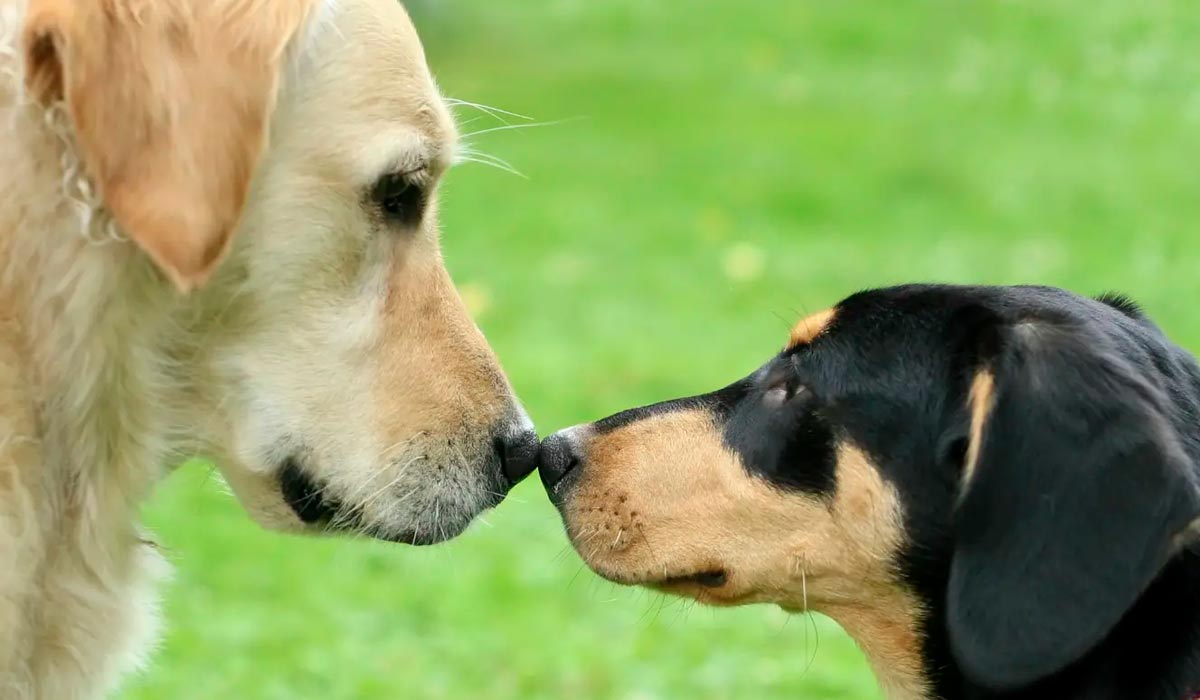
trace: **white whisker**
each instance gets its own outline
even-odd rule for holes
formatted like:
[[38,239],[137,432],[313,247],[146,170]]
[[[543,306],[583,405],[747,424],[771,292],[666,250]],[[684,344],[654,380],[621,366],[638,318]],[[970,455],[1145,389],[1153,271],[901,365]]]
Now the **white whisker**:
[[[412,444],[417,439],[426,435],[427,431],[420,431],[415,435],[397,442],[385,449],[381,456],[381,464],[365,479],[356,487],[344,495],[341,499],[346,502],[353,501],[370,487],[380,475],[393,466],[390,460],[393,453]],[[407,464],[400,468],[406,468]]]
[[[801,673],[801,677],[806,676],[808,672],[816,661],[818,655],[820,642],[820,630],[816,623],[816,618],[809,613],[809,608],[807,588],[807,575],[804,557],[803,556],[798,559],[802,582],[802,611],[806,618],[814,634],[814,641],[812,653],[804,669]],[[805,644],[807,647],[808,641],[808,631],[809,627],[805,627]]]
[[399,468],[395,476],[391,481],[380,488],[369,497],[359,504],[356,505],[363,511],[389,489],[401,481],[405,475],[408,468],[413,464],[423,458],[423,456],[417,456]]
[[459,106],[473,108],[485,113],[502,122],[509,123],[503,118],[506,116],[531,121],[532,117],[491,106],[456,98],[443,98],[446,103],[452,106]]
[[493,154],[481,151],[471,146],[460,146],[456,155],[456,160],[467,158],[471,158],[478,159],[486,164],[489,164],[512,170],[516,170],[515,166],[506,160]]
[[417,487],[410,490],[403,496],[396,499],[394,505],[400,505],[404,503],[409,499],[421,491],[421,487]]
[[470,162],[481,164],[501,170],[525,179],[530,179],[509,162],[497,156],[479,151],[468,147],[461,147],[455,157],[455,164]]
[[502,126],[496,126],[464,134],[460,137],[465,140],[474,137],[485,134],[505,131],[518,130],[560,125],[572,120],[557,120],[555,121],[530,123],[524,124],[506,124]]

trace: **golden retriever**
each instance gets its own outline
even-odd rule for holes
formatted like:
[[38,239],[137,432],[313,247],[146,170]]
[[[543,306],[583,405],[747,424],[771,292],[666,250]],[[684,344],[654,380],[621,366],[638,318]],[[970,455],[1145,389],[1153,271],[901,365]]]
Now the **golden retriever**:
[[139,505],[168,466],[191,454],[212,457],[250,515],[267,527],[298,531],[348,531],[422,545],[455,536],[531,469],[537,440],[496,359],[461,303],[440,258],[436,218],[438,181],[456,156],[456,128],[430,76],[416,32],[397,0],[0,0],[0,430],[0,699],[72,700],[105,696],[143,656],[156,628],[152,587],[164,566],[135,523]]

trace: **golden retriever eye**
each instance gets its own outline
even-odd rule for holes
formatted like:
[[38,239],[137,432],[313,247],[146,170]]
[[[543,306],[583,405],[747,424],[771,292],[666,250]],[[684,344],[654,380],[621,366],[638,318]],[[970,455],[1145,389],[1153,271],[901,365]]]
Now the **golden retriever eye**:
[[423,215],[426,197],[424,189],[418,184],[413,182],[411,173],[390,173],[380,178],[373,187],[371,198],[382,214],[390,222],[410,226],[419,223]]

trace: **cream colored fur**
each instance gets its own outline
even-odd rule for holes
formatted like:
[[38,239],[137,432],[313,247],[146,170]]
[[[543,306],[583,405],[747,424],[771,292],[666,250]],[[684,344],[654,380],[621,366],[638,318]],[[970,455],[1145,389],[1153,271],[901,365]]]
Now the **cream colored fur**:
[[68,98],[46,102],[29,93],[21,36],[27,0],[0,1],[0,700],[84,700],[106,696],[124,673],[142,662],[158,627],[154,587],[167,568],[137,524],[138,507],[170,465],[191,454],[213,457],[251,515],[268,527],[300,530],[303,526],[280,495],[278,471],[284,459],[298,460],[329,497],[354,505],[362,517],[353,526],[384,537],[432,540],[455,535],[481,509],[496,501],[487,459],[495,435],[527,424],[497,363],[454,292],[437,250],[436,201],[416,230],[400,230],[379,220],[363,199],[375,178],[390,170],[409,172],[431,191],[454,154],[454,127],[428,73],[416,33],[394,0],[327,0],[289,40],[266,150],[256,166],[230,251],[201,289],[184,295],[170,249],[178,240],[147,242],[116,223],[80,149]]

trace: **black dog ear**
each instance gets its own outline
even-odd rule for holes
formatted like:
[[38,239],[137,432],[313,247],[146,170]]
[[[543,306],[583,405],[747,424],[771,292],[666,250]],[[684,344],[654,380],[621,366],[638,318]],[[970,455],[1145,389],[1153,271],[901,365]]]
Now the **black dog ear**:
[[947,621],[953,653],[967,678],[996,692],[1022,688],[1066,668],[1103,640],[1175,552],[1177,538],[1200,514],[1200,499],[1189,473],[1190,463],[1164,413],[1166,396],[1117,351],[1115,341],[1094,330],[1050,321],[1027,321],[1001,327],[985,345],[993,352],[977,370],[970,395],[971,437],[965,459],[962,490],[955,517],[955,546],[948,589]]

